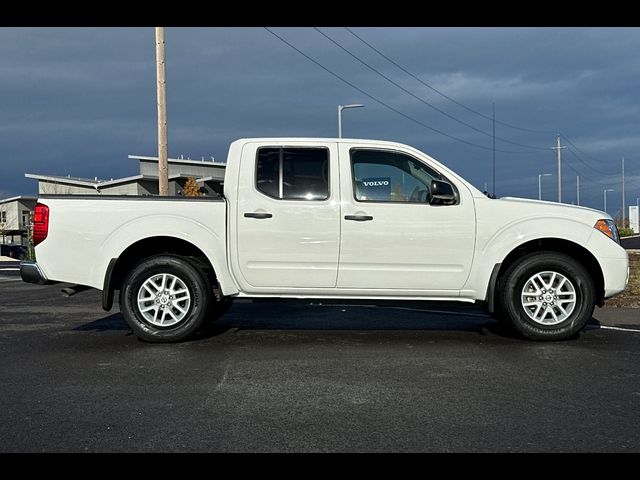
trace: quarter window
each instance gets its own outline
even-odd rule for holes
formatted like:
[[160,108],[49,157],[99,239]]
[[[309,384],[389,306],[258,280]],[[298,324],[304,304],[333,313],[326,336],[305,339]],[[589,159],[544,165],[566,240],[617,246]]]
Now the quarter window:
[[429,186],[432,180],[442,180],[442,175],[410,156],[397,152],[378,150],[357,149],[351,151],[351,157],[352,173],[354,181],[354,195],[356,200],[361,201],[424,203],[429,202],[430,192]]
[[327,148],[297,148],[265,147],[258,150],[256,165],[256,188],[266,195],[274,198],[288,200],[326,200],[329,196],[328,172],[329,156]]

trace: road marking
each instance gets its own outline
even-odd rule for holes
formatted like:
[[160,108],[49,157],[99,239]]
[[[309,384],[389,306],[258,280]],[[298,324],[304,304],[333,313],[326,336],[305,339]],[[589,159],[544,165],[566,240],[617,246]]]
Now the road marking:
[[640,333],[640,329],[634,329],[618,327],[606,326],[600,325],[599,328],[604,329],[614,330],[630,332]]

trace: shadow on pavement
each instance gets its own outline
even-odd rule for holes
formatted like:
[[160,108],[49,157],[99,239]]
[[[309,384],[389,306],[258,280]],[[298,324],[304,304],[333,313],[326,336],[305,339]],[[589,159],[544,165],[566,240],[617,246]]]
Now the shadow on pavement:
[[116,313],[79,326],[72,329],[75,331],[112,331],[116,330],[120,331],[127,330],[131,330],[120,313]]
[[[474,332],[483,335],[490,334],[508,338],[518,338],[499,323],[478,309],[459,309],[444,307],[430,311],[424,304],[420,307],[413,306],[373,305],[322,304],[287,302],[257,302],[255,303],[237,303],[219,320],[209,324],[196,338],[200,339],[218,336],[231,331],[242,330],[356,331],[461,331]],[[131,331],[122,315],[118,312],[73,328],[76,331]]]

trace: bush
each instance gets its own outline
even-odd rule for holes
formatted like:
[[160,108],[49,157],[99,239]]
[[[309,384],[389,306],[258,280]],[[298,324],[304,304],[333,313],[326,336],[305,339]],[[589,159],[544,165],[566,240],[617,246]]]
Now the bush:
[[632,229],[627,227],[623,228],[621,228],[619,229],[619,233],[620,237],[625,237],[634,235],[634,233]]

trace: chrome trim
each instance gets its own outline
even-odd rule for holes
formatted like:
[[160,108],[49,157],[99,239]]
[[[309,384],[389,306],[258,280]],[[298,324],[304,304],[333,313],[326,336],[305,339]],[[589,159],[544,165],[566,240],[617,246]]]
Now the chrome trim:
[[51,283],[44,274],[39,266],[36,262],[30,261],[20,261],[20,271],[21,277],[24,282],[42,285],[46,284]]

